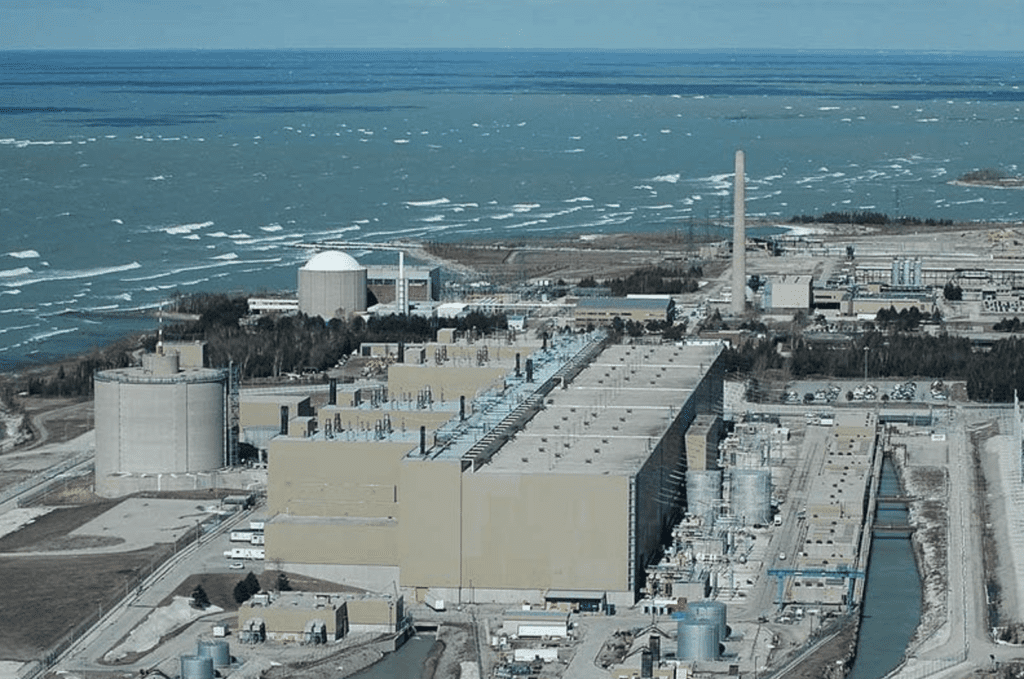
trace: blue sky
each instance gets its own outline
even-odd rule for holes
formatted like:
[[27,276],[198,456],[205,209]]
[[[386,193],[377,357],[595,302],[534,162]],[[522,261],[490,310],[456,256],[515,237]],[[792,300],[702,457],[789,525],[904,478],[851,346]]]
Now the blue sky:
[[0,49],[273,48],[331,47],[346,48],[397,47],[585,48],[660,49],[724,48],[974,50],[1021,50],[1024,43],[1024,0],[200,0],[0,0]]

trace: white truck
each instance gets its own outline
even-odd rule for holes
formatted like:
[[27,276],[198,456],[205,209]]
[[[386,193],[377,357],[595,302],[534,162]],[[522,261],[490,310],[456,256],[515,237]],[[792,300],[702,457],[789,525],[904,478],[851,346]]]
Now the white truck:
[[261,548],[246,548],[236,547],[225,551],[224,554],[225,558],[230,559],[238,559],[261,560],[265,559],[265,549]]
[[261,520],[249,520],[249,529],[252,531],[257,531],[262,532],[265,527],[265,522]]

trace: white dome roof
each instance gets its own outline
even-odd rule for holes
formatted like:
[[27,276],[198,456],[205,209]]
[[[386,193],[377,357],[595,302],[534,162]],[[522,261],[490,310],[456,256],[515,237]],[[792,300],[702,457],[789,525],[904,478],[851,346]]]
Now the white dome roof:
[[356,271],[365,269],[356,259],[341,251],[332,250],[323,252],[316,254],[301,268],[308,271]]

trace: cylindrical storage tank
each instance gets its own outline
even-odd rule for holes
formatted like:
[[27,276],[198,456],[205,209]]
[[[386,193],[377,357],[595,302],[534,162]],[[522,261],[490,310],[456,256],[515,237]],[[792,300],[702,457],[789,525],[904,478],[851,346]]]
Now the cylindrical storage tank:
[[231,662],[229,643],[225,640],[211,639],[202,639],[198,641],[197,655],[209,657],[212,659],[214,667],[225,667],[230,666]]
[[771,470],[763,469],[750,470],[734,470],[732,473],[730,502],[732,515],[743,525],[749,526],[756,525],[768,525],[771,521]]
[[702,519],[705,530],[709,531],[713,528],[717,505],[722,497],[722,472],[717,470],[708,471],[686,471],[686,488],[688,509],[689,513]]
[[181,666],[181,679],[214,679],[214,672],[213,659],[208,656],[181,656],[180,660]]
[[723,640],[728,637],[727,618],[727,607],[725,603],[717,601],[698,601],[687,603],[688,610],[693,620],[714,623],[719,631],[719,639]]
[[717,626],[713,623],[685,618],[677,622],[677,659],[683,661],[710,661],[718,659],[720,639]]
[[225,418],[226,371],[202,368],[185,370],[169,375],[156,375],[142,368],[133,367],[100,371],[94,375],[94,399],[96,451],[95,461],[96,490],[99,495],[112,496],[117,494],[117,486],[104,484],[114,475],[129,474],[165,474],[207,472],[224,467],[226,435]]
[[354,313],[366,310],[367,300],[367,271],[359,262],[346,253],[338,251],[326,251],[313,256],[298,272],[298,294],[299,310],[309,316],[319,316],[326,321],[335,318],[349,319]]

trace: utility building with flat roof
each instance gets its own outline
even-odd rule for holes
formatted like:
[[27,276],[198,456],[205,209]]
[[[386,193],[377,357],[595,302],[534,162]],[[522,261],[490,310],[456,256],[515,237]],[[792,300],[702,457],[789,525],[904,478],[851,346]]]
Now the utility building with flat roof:
[[603,333],[568,334],[529,354],[529,369],[507,373],[502,381],[473,399],[471,408],[428,433],[389,431],[362,439],[276,438],[269,443],[267,558],[288,570],[378,591],[397,586],[417,595],[428,590],[450,602],[543,602],[546,591],[567,589],[623,606],[635,602],[647,565],[660,558],[663,539],[683,513],[684,433],[698,414],[720,413],[722,397],[721,345],[710,343],[675,346],[606,345]]

